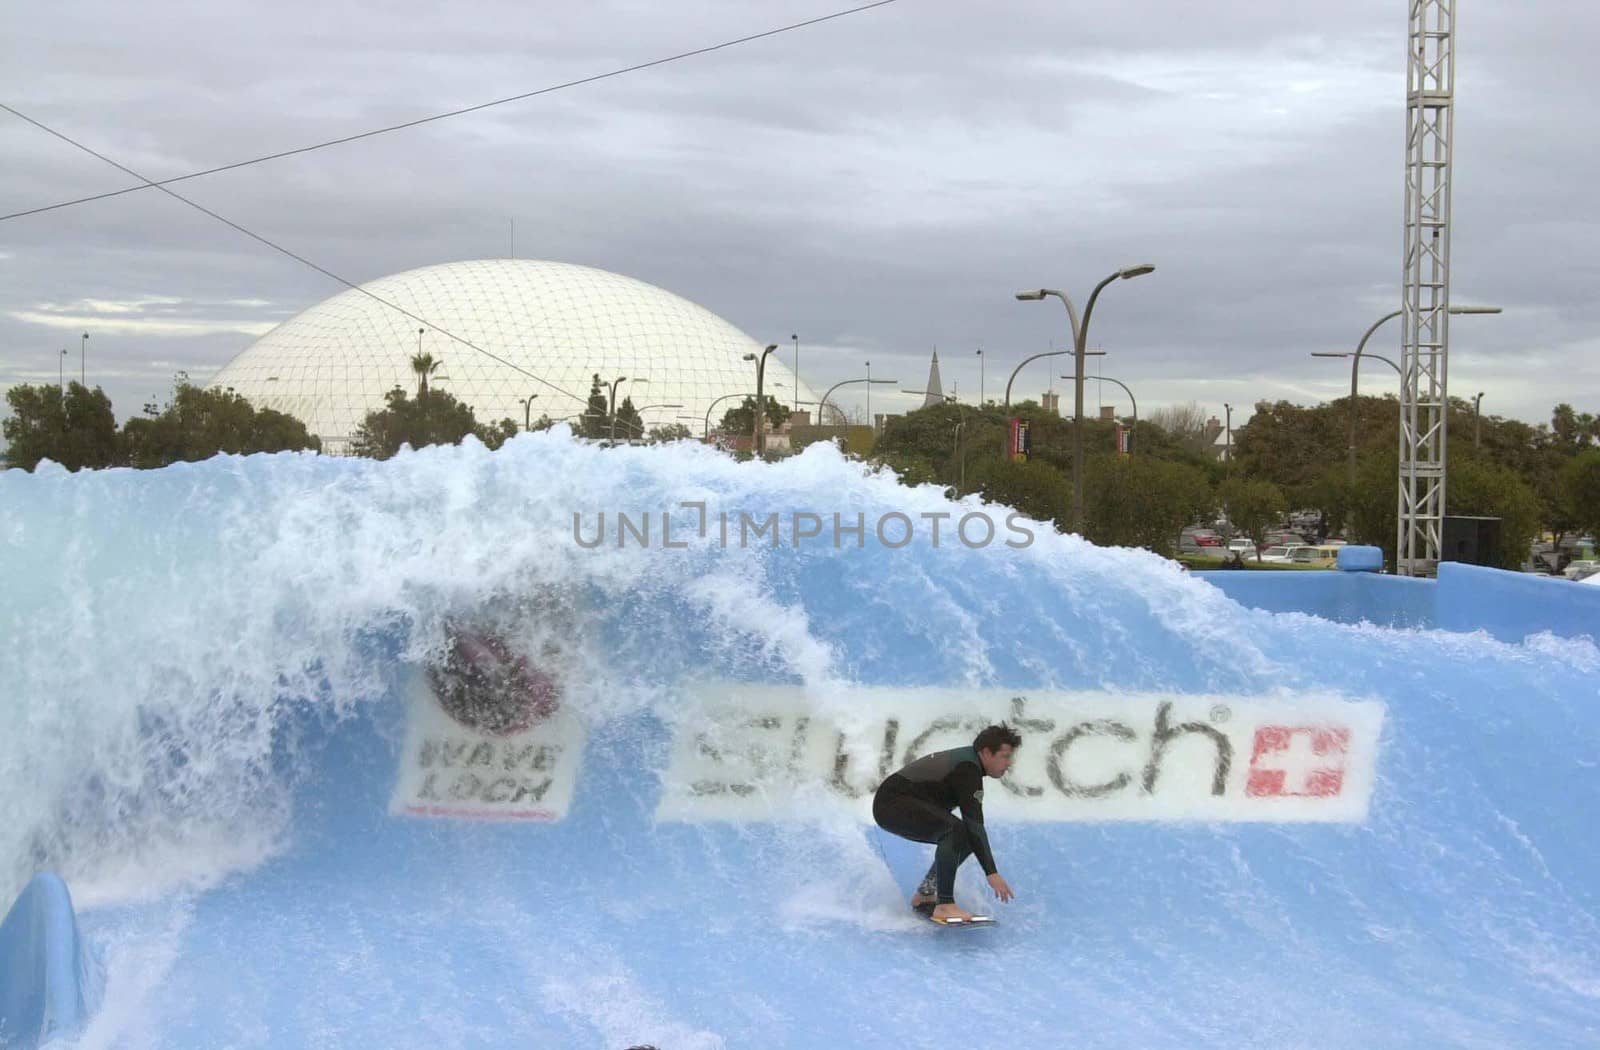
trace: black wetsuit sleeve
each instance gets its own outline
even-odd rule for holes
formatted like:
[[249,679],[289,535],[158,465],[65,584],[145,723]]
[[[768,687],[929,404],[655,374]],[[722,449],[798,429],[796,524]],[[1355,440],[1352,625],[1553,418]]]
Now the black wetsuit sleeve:
[[983,774],[977,767],[963,763],[952,772],[949,783],[955,789],[959,808],[971,842],[973,853],[986,875],[993,875],[997,870],[986,834],[981,799]]

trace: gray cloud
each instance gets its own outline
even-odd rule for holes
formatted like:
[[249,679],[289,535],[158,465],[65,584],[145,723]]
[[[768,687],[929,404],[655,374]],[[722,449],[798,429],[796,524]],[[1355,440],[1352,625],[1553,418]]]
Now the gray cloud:
[[[1309,351],[1344,348],[1399,301],[1405,9],[1387,0],[1326,5],[961,3],[905,0],[880,10],[693,60],[429,126],[181,185],[178,190],[355,281],[443,260],[505,255],[514,218],[518,255],[582,262],[646,279],[703,304],[763,340],[801,334],[806,378],[819,387],[872,367],[919,389],[935,344],[946,383],[975,396],[981,345],[991,397],[1021,358],[1066,338],[1060,305],[1015,303],[1015,289],[1053,284],[1079,297],[1114,267],[1148,259],[1157,273],[1106,291],[1090,333],[1109,353],[1099,366],[1134,387],[1146,411],[1168,401],[1233,402],[1340,397],[1349,375]],[[546,11],[500,1],[434,11],[362,3],[133,8],[95,1],[12,16],[0,47],[6,100],[152,176],[169,175],[584,75],[832,10],[827,2],[550,5]],[[1480,0],[1461,13],[1453,263],[1455,300],[1500,303],[1504,317],[1460,319],[1453,329],[1452,382],[1457,393],[1488,389],[1484,411],[1541,421],[1557,400],[1600,409],[1592,235],[1599,220],[1587,192],[1600,146],[1581,134],[1600,78],[1587,54],[1600,14],[1573,2],[1499,7]],[[335,294],[338,285],[155,193],[147,192],[0,224],[0,384],[51,379],[72,318],[91,323],[90,373],[128,415],[181,368],[202,379],[251,342],[250,330]],[[0,212],[118,187],[126,178],[25,125],[0,121]],[[1063,371],[1041,361],[1017,379],[1018,396],[1034,396]],[[106,316],[81,305],[143,303],[143,309]],[[1363,389],[1393,389],[1375,369]],[[1378,341],[1397,349],[1398,326]]]

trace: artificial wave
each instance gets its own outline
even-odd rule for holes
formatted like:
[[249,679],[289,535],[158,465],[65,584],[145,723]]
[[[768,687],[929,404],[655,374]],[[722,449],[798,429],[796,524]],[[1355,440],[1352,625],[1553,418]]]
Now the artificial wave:
[[[38,898],[58,921],[71,890],[82,1010],[0,1017],[0,1043],[95,1046],[688,1047],[943,1046],[952,1032],[1020,1047],[1579,1047],[1600,1040],[1600,851],[1590,815],[1600,795],[1600,652],[1591,638],[1399,629],[1249,608],[1149,552],[1099,548],[996,507],[910,488],[822,446],[777,464],[741,464],[699,445],[603,449],[560,430],[517,438],[493,454],[471,441],[374,462],[293,454],[221,458],[154,471],[0,473],[0,901]],[[969,740],[974,727],[1005,717],[1025,734],[1017,766],[988,804],[996,860],[1018,894],[992,930],[952,935],[905,909],[905,873],[927,863],[870,830],[870,790],[905,757]],[[0,954],[11,989],[38,980],[26,954]],[[957,897],[979,904],[982,880],[964,870]]]

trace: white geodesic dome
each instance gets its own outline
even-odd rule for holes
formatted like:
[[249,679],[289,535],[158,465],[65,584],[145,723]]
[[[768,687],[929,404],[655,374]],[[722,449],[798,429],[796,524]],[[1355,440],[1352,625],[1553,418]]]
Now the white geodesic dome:
[[[226,365],[211,381],[212,388],[230,388],[258,406],[293,414],[321,439],[326,452],[343,452],[366,414],[382,408],[390,388],[416,389],[411,360],[420,348],[442,362],[432,382],[472,408],[478,421],[525,420],[524,399],[535,393],[530,417],[564,418],[583,412],[595,372],[606,382],[625,375],[616,398],[632,397],[648,428],[678,422],[699,437],[708,408],[712,425],[755,388],[755,366],[743,356],[764,346],[708,310],[651,284],[606,271],[560,262],[498,259],[437,264],[389,276],[362,285],[374,295],[347,289],[276,327]],[[766,359],[765,391],[788,405],[796,400],[795,382],[780,336],[780,349]],[[815,395],[803,384],[797,393],[803,409],[814,410]],[[422,324],[379,299],[424,319]]]

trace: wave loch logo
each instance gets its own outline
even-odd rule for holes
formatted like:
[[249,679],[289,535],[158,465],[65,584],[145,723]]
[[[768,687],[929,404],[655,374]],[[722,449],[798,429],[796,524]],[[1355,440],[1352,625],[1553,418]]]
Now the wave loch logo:
[[414,671],[408,683],[406,740],[390,809],[395,814],[437,818],[552,821],[563,819],[569,806],[582,759],[584,736],[580,721],[562,706],[558,670],[562,656],[558,647],[545,647],[537,662],[518,652],[503,635],[490,627],[451,625],[451,644],[441,662]]
[[1011,821],[1361,822],[1369,810],[1384,712],[1383,704],[1326,695],[1288,698],[871,687],[848,689],[822,700],[797,687],[724,683],[705,687],[675,733],[673,752],[656,816],[663,820],[752,822],[804,817],[821,805],[843,807],[869,822],[871,795],[886,776],[919,756],[968,744],[984,725],[1007,720],[1024,738],[1006,778],[986,782],[986,810]]
[[[513,735],[550,716],[559,704],[559,688],[551,675],[514,651],[501,636],[485,629],[451,626],[452,642],[443,663],[427,667],[428,680],[441,707],[462,726],[494,735]],[[559,654],[547,653],[552,659]]]

